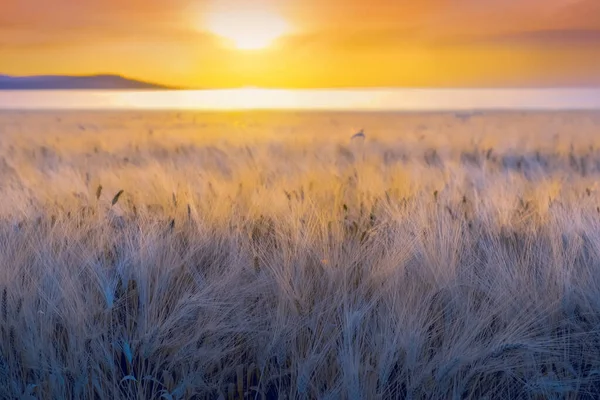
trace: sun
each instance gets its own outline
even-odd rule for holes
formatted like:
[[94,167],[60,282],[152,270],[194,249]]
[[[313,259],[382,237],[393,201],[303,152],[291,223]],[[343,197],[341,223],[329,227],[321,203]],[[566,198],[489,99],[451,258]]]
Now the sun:
[[243,50],[254,50],[267,48],[276,40],[280,37],[289,32],[290,28],[286,20],[278,14],[264,10],[248,10],[240,11],[228,10],[226,11],[209,13],[206,20],[207,28],[213,33],[231,41],[236,48]]

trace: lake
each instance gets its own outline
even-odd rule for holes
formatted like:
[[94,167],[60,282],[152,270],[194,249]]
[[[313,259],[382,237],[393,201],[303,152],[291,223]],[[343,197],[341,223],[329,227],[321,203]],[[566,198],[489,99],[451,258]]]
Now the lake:
[[0,109],[9,110],[146,110],[205,110],[209,111],[228,110],[318,110],[341,111],[445,111],[488,110],[600,110],[600,88],[588,89],[354,89],[332,90],[293,90],[244,88],[235,89],[188,91],[114,91],[110,90],[50,91],[0,91]]

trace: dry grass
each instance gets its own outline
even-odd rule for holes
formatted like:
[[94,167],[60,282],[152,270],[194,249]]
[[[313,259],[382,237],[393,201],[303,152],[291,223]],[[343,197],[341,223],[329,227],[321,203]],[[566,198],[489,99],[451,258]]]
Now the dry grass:
[[[600,199],[596,182],[600,174],[600,115],[585,113],[555,114],[426,115],[290,114],[4,114],[0,114],[0,357],[0,398],[81,399],[299,398],[364,399],[598,398],[600,391]],[[353,129],[365,126],[365,143],[350,142]]]

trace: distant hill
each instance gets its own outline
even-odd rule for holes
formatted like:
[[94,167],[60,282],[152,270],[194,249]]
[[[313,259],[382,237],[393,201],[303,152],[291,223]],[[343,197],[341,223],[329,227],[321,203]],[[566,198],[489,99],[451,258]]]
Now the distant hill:
[[120,90],[161,89],[175,89],[169,87],[131,79],[116,75],[65,76],[57,75],[33,76],[16,76],[0,75],[0,90],[71,90],[94,89]]

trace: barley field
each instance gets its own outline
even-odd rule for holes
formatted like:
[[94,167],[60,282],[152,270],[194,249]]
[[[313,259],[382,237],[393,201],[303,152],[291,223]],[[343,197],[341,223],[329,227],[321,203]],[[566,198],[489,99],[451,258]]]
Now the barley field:
[[[597,399],[600,394],[600,113],[582,112],[426,113],[418,114],[354,113],[0,112],[0,399]],[[365,137],[352,137],[364,127]]]

